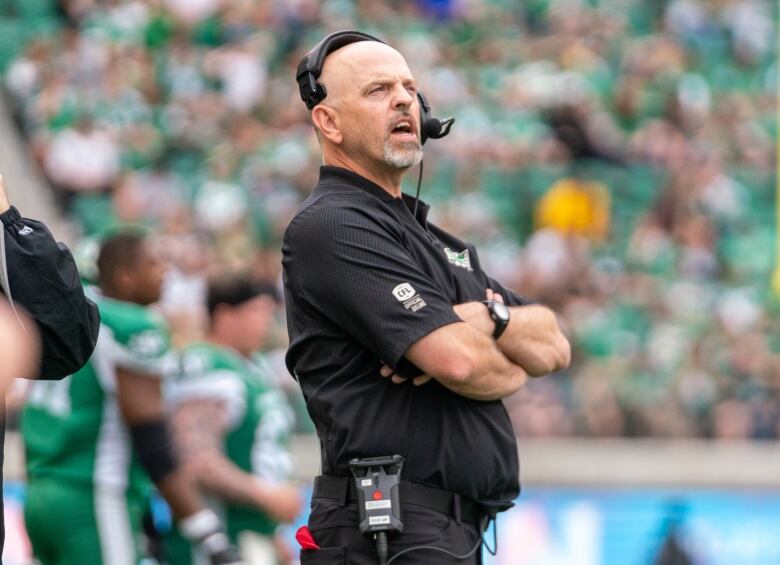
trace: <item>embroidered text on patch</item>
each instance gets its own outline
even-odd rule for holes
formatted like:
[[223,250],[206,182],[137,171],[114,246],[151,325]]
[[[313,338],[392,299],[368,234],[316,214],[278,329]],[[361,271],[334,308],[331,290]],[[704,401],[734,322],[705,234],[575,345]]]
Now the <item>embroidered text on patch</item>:
[[404,305],[405,309],[415,312],[421,309],[427,305],[423,298],[417,294],[416,290],[408,283],[401,283],[394,288],[392,292],[395,298]]
[[444,250],[447,256],[449,262],[456,266],[467,269],[469,271],[473,271],[470,261],[469,250],[467,249],[461,252],[457,252],[445,247]]

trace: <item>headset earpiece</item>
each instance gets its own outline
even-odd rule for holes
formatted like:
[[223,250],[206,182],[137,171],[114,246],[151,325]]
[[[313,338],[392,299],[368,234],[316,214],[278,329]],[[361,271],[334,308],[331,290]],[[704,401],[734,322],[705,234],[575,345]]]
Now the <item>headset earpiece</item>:
[[[308,83],[307,86],[307,94],[304,100],[308,108],[311,109],[328,95],[325,87],[322,83],[317,83],[313,73],[308,73],[305,77]],[[303,98],[303,91],[302,96]]]

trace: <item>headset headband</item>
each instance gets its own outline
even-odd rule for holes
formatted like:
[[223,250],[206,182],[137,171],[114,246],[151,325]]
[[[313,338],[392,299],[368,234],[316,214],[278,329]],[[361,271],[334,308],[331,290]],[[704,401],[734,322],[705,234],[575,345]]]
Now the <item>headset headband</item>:
[[386,43],[376,37],[365,33],[351,30],[333,32],[327,36],[303,57],[297,68],[296,80],[299,84],[299,90],[302,99],[310,110],[328,96],[324,86],[316,81],[321,74],[325,59],[329,54],[349,44],[361,41],[370,41]]

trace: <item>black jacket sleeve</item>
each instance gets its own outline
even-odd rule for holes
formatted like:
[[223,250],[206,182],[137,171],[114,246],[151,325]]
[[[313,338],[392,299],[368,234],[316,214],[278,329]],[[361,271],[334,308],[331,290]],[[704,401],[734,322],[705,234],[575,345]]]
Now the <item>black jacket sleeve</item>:
[[100,319],[96,305],[85,296],[73,256],[64,244],[56,242],[48,229],[43,223],[22,217],[14,206],[0,215],[10,298],[14,303],[22,306],[36,322],[41,336],[42,354],[39,379],[60,379],[79,370],[90,357],[97,341]]

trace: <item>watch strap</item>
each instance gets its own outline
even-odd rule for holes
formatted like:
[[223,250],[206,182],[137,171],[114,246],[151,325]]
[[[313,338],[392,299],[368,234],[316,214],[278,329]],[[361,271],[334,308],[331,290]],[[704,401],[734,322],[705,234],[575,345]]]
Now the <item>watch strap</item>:
[[494,300],[485,300],[481,302],[486,305],[491,318],[494,322],[494,329],[492,336],[494,340],[498,340],[506,329],[509,323],[509,319],[498,315],[496,311],[496,306],[497,302]]

